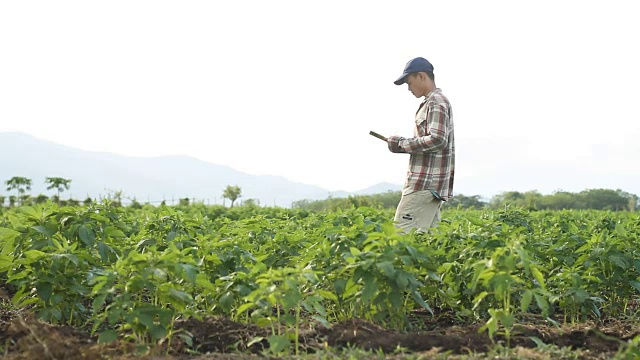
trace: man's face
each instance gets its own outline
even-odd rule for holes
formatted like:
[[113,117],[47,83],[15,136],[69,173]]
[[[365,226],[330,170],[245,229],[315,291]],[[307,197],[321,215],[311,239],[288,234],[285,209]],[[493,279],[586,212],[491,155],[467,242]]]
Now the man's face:
[[423,96],[422,82],[419,80],[421,80],[418,74],[409,74],[406,79],[406,84],[407,82],[408,89],[415,97],[419,98],[419,97]]

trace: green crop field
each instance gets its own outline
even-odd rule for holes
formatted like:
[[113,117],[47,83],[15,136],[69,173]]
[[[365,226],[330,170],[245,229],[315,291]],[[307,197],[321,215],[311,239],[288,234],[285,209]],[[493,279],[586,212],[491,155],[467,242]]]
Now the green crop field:
[[0,354],[9,359],[48,358],[52,359],[152,357],[197,358],[213,352],[220,358],[252,358],[256,356],[319,358],[504,358],[634,358],[640,355],[638,331],[640,278],[640,213],[595,210],[527,211],[512,207],[501,210],[446,210],[440,227],[433,234],[398,234],[391,222],[393,212],[364,207],[325,212],[242,206],[229,209],[217,205],[117,207],[108,203],[60,207],[49,202],[0,211]]

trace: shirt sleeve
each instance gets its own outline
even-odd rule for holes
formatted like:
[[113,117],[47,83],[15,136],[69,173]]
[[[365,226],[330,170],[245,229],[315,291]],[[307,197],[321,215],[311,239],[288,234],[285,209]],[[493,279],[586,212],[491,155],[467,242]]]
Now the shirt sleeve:
[[412,138],[404,139],[399,142],[399,146],[403,151],[408,153],[431,152],[436,152],[441,150],[446,147],[448,141],[449,131],[449,116],[446,107],[441,104],[436,104],[428,105],[427,114],[427,118],[420,124],[422,133],[427,135]]

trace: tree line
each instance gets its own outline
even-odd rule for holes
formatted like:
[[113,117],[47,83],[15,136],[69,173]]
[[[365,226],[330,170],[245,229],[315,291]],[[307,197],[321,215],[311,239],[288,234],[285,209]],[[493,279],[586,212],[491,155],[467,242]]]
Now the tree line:
[[[486,201],[479,195],[470,196],[458,194],[444,203],[443,208],[479,209],[486,208],[498,209],[507,206],[516,206],[531,210],[591,209],[621,211],[636,211],[640,209],[639,196],[618,189],[587,189],[580,192],[557,191],[546,196],[536,191],[521,192],[511,191],[501,193]],[[369,195],[350,196],[343,198],[336,198],[330,197],[323,200],[301,200],[293,202],[292,208],[311,211],[332,211],[354,207],[366,207],[396,209],[402,195],[399,191]],[[46,190],[56,190],[56,194],[50,198],[42,194],[34,197],[28,193],[33,183],[29,178],[17,176],[5,181],[6,191],[16,193],[9,196],[8,206],[24,205],[34,203],[43,203],[50,200],[61,205],[79,205],[81,201],[72,199],[62,200],[59,196],[70,189],[72,180],[59,177],[45,177]],[[231,202],[229,207],[233,207],[242,194],[241,188],[236,185],[228,185],[224,190],[222,195],[223,199],[227,199]],[[117,191],[107,197],[114,205],[118,206],[122,205],[123,195],[122,191]],[[189,198],[179,199],[179,205],[187,206],[193,203]],[[250,206],[260,205],[257,199],[248,199],[243,202]],[[0,207],[5,206],[7,196],[0,194]],[[134,198],[131,202],[132,207],[142,207],[141,203]],[[89,204],[94,201],[88,196],[82,203]]]
[[[593,209],[619,211],[636,211],[640,209],[639,196],[621,190],[603,189],[588,189],[580,192],[558,191],[548,195],[544,195],[536,191],[521,192],[511,191],[501,193],[488,200],[483,200],[480,195],[469,196],[461,194],[456,195],[443,204],[444,209],[451,208],[476,209],[489,208],[496,209],[508,206],[516,206],[531,210]],[[294,202],[292,207],[313,211],[333,211],[346,208],[364,206],[379,208],[396,208],[401,198],[401,191],[390,191],[382,194],[350,196],[345,198],[330,198],[323,200],[303,200]]]
[[[5,181],[6,191],[16,193],[8,196],[0,194],[0,208],[4,206],[8,198],[8,206],[11,207],[36,203],[43,203],[50,200],[60,205],[68,205],[72,206],[79,205],[81,201],[73,199],[62,200],[60,197],[61,193],[70,189],[72,180],[59,177],[45,177],[45,183],[47,186],[46,190],[56,190],[56,194],[50,197],[43,194],[34,196],[30,193],[33,183],[32,179],[20,176],[15,176],[10,179]],[[233,207],[238,198],[242,197],[242,192],[240,187],[236,185],[228,185],[224,190],[222,195],[223,199],[227,199],[231,202],[230,207]],[[115,191],[107,197],[114,205],[121,206],[124,195],[122,191]],[[254,199],[249,199],[245,202],[250,206],[259,205],[259,201]],[[179,199],[179,205],[190,205],[190,198]],[[134,198],[131,201],[131,206],[136,207],[143,205]],[[82,203],[86,205],[92,203],[93,199],[87,197]]]
[[[34,202],[39,203],[46,202],[49,198],[45,195],[41,194],[32,199],[32,196],[26,192],[31,190],[32,180],[25,177],[15,176],[5,182],[6,190],[10,192],[15,191],[16,195],[9,195],[9,206],[12,207],[18,204],[22,205],[26,202]],[[59,177],[45,177],[45,183],[47,186],[47,190],[56,189],[56,195],[51,196],[51,200],[60,204],[60,194],[70,188],[71,180]],[[0,206],[3,206],[6,196],[0,194]]]

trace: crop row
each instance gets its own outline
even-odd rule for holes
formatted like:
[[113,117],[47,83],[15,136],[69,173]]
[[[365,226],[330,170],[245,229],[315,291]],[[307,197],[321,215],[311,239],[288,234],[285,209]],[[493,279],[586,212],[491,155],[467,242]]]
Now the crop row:
[[105,342],[123,336],[141,343],[173,338],[175,320],[217,315],[271,327],[273,335],[269,340],[273,351],[283,350],[298,339],[296,334],[303,323],[329,324],[351,318],[365,319],[403,330],[411,326],[409,314],[418,307],[430,312],[451,312],[461,321],[482,321],[491,336],[500,331],[507,335],[522,314],[535,314],[554,322],[574,322],[588,318],[627,315],[640,290],[640,257],[638,253],[640,218],[637,214],[596,211],[524,212],[516,209],[448,211],[438,230],[431,234],[398,234],[387,211],[363,208],[327,213],[313,213],[269,209],[236,218],[204,207],[124,209],[104,204],[68,207],[48,203],[13,210],[0,215],[0,281],[15,289],[14,307],[33,307],[44,321],[88,327]]

